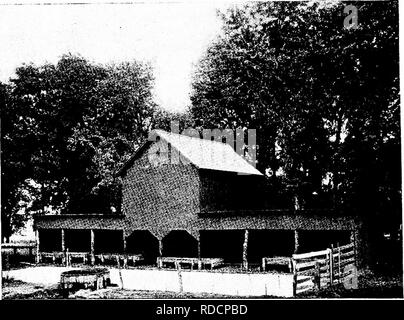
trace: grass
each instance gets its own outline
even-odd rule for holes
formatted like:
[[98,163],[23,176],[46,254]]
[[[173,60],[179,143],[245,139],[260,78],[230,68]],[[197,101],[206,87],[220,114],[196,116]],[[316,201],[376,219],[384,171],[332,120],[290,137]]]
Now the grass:
[[50,299],[61,298],[57,286],[45,287],[16,280],[8,278],[3,278],[2,283],[3,284],[2,291],[2,297],[4,300],[13,299]]
[[403,282],[402,274],[389,275],[377,274],[369,270],[362,270],[358,276],[358,289],[354,290],[345,289],[342,284],[330,288],[325,288],[316,292],[309,292],[300,295],[300,298],[354,298],[403,298]]

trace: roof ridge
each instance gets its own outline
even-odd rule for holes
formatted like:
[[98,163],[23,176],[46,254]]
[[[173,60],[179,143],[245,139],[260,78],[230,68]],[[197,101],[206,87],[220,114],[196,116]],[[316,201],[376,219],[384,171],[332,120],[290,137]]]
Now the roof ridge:
[[[176,133],[167,131],[160,129],[154,129],[154,131],[160,131],[166,134],[179,136],[180,137],[182,138],[197,139],[207,142],[214,143],[222,145],[226,145],[230,147],[231,149],[231,146],[227,143],[222,142],[214,140],[207,139],[203,138],[199,133],[199,137],[190,136],[182,133]],[[233,147],[232,149],[234,150]]]
[[197,167],[201,169],[209,169],[214,170],[236,172],[245,174],[264,175],[256,169],[254,165],[249,162],[245,157],[237,152],[235,146],[231,146],[229,143],[213,140],[205,139],[199,135],[199,139],[195,136],[170,132],[165,131],[161,129],[155,129],[150,132],[154,136],[160,136],[161,139],[170,144],[189,161]]
[[[235,148],[227,143],[205,139],[200,136],[199,139],[187,135],[169,132],[161,129],[153,129],[150,133],[147,141],[138,148],[131,158],[126,161],[123,165],[115,174],[115,176],[121,175],[122,173],[126,172],[127,168],[132,165],[138,155],[153,142],[152,135],[159,135],[160,138],[171,144],[185,159],[200,169],[214,170],[238,173],[250,175],[255,175],[264,176],[259,170],[242,155],[236,152]],[[179,138],[177,142],[175,142],[175,138]],[[198,145],[194,145],[198,141]]]

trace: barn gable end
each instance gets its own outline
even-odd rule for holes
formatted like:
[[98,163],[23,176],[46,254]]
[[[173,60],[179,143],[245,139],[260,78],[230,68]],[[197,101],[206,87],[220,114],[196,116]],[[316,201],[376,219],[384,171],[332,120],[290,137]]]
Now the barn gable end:
[[172,164],[164,160],[162,161],[155,157],[155,147],[160,142],[154,142],[149,145],[137,158],[122,178],[123,184],[122,193],[123,197],[122,202],[122,211],[129,223],[132,229],[144,229],[149,230],[158,235],[173,228],[178,229],[182,228],[187,229],[195,214],[200,211],[200,179],[198,173],[198,169],[190,163],[186,163],[180,162],[176,164]]

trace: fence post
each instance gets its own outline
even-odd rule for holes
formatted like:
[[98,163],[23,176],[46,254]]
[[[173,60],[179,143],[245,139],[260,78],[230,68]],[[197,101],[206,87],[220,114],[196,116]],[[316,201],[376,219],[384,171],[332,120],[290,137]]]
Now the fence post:
[[178,278],[179,282],[179,292],[182,293],[183,291],[183,281],[182,277],[181,266],[179,262],[177,265]]
[[350,242],[353,243],[354,253],[354,262],[356,268],[357,266],[357,253],[358,255],[357,248],[357,230],[355,226],[354,230],[351,231]]
[[316,260],[315,267],[315,282],[314,280],[316,287],[317,285],[317,289],[320,290],[321,288],[321,276],[320,263],[317,261]]
[[10,256],[8,253],[1,256],[4,256],[4,265],[2,265],[2,269],[5,270],[9,270],[10,268]]
[[297,290],[297,273],[296,262],[292,257],[292,262],[293,278],[293,296],[296,296]]
[[332,243],[329,249],[328,248],[329,252],[329,268],[330,286],[334,285],[333,284],[333,274],[334,270],[333,265],[333,247]]
[[120,269],[120,264],[119,255],[115,255],[115,259],[117,264],[117,268]]
[[341,249],[338,243],[338,283],[341,283]]
[[355,233],[354,242],[354,264],[357,269],[358,266],[358,259],[357,244],[356,235]]

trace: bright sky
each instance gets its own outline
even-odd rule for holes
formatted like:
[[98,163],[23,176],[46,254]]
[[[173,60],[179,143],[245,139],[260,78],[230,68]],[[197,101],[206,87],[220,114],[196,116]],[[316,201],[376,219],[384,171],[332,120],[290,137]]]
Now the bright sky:
[[[156,82],[155,92],[156,100],[162,107],[174,111],[183,111],[189,103],[190,79],[193,66],[199,59],[208,45],[220,32],[221,23],[216,14],[217,9],[223,10],[232,4],[221,1],[202,1],[168,2],[168,0],[138,2],[134,1],[128,4],[94,4],[95,0],[73,0],[61,1],[52,2],[88,2],[88,5],[8,5],[0,4],[0,81],[7,81],[14,73],[15,68],[23,63],[43,64],[45,61],[55,63],[63,53],[76,53],[96,63],[127,61],[134,59],[148,60],[154,66]],[[39,3],[44,1],[36,0],[5,0],[5,3]],[[105,2],[115,2],[110,0]]]

